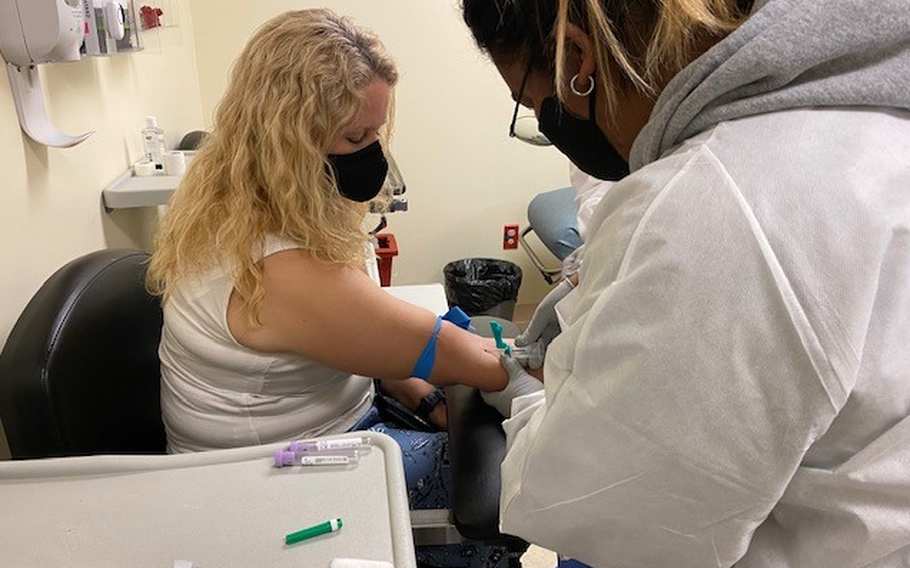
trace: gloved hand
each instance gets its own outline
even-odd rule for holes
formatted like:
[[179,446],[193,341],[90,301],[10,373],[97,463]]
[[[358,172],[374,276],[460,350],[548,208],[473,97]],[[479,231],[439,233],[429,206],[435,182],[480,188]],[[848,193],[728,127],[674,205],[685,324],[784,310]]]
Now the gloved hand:
[[547,294],[537,307],[526,330],[514,339],[514,344],[518,347],[525,347],[535,342],[541,342],[544,348],[560,333],[560,329],[555,309],[556,304],[572,290],[574,286],[566,278]]
[[513,358],[525,368],[538,369],[543,366],[546,351],[546,347],[540,342],[535,342],[523,347],[513,346],[511,349],[511,354]]
[[512,400],[517,397],[543,390],[543,383],[528,373],[519,362],[509,355],[502,353],[500,357],[500,363],[509,375],[510,381],[503,391],[495,392],[487,392],[481,391],[481,395],[484,401],[502,414],[506,418],[510,417],[511,413]]
[[572,252],[563,260],[561,272],[561,276],[564,278],[568,278],[576,274],[580,271],[583,260],[583,252],[585,248],[585,244],[582,244]]

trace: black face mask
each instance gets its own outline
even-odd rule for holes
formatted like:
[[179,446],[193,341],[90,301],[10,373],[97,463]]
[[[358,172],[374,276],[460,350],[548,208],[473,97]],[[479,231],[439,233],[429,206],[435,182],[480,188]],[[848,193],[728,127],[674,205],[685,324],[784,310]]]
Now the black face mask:
[[358,202],[365,202],[369,201],[378,195],[385,181],[388,170],[388,165],[379,140],[351,154],[328,154],[328,160],[334,172],[341,195],[348,199]]
[[618,180],[629,174],[629,166],[607,139],[595,121],[595,97],[593,91],[589,101],[589,120],[583,120],[574,116],[560,103],[556,94],[544,100],[541,105],[539,119],[539,129],[548,139],[582,171],[599,179],[613,181]]

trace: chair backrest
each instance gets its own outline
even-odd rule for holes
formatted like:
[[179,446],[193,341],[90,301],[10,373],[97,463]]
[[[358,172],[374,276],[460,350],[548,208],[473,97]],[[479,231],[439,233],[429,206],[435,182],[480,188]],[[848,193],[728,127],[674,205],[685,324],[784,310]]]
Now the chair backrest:
[[159,394],[160,368],[157,352],[162,326],[162,313],[158,299],[147,293],[144,281],[149,254],[128,250],[103,250],[80,257],[64,266],[49,278],[30,301],[14,326],[0,357],[0,411],[13,459],[110,453],[164,453],[166,442],[161,418]]
[[537,194],[530,202],[527,209],[527,214],[529,225],[549,251],[561,261],[583,244],[578,228],[578,207],[575,201],[576,193],[572,187],[566,187]]

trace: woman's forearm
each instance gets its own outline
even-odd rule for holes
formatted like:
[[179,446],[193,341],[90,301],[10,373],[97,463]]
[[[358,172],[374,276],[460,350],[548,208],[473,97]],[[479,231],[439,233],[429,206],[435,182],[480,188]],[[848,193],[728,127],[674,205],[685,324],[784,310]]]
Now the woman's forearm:
[[458,383],[476,387],[482,390],[493,391],[502,390],[508,382],[508,375],[499,362],[498,352],[491,352],[488,348],[489,340],[482,338],[448,323],[444,322],[437,341],[437,352],[436,363],[430,377],[431,382],[442,385]]
[[434,391],[436,387],[429,383],[420,379],[411,378],[403,380],[380,380],[381,390],[402,404],[413,412],[418,406],[423,398]]

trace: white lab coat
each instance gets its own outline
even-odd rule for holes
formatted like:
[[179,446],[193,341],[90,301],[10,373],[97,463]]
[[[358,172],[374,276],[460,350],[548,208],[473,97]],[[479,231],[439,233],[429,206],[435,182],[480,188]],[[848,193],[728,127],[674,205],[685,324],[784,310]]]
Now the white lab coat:
[[576,194],[575,198],[577,213],[577,228],[582,241],[586,241],[588,230],[588,225],[593,214],[600,202],[615,182],[598,179],[582,171],[570,162],[569,169],[570,182]]
[[614,185],[591,219],[584,266],[563,333],[550,344],[545,363],[545,391],[514,400],[512,418],[504,423],[510,445],[502,467],[501,529],[596,566],[699,568],[721,566],[811,568],[910,566],[910,112],[877,109],[831,108],[780,111],[719,123]]

